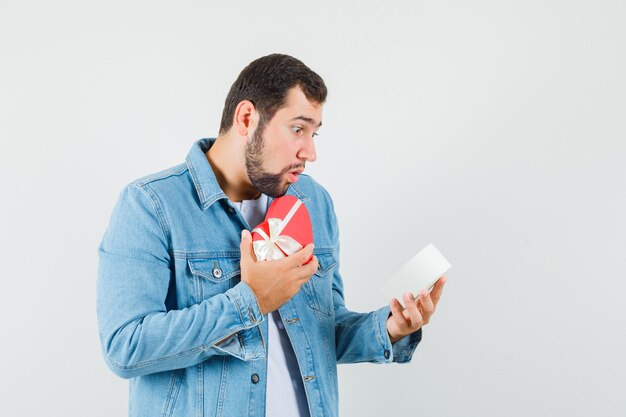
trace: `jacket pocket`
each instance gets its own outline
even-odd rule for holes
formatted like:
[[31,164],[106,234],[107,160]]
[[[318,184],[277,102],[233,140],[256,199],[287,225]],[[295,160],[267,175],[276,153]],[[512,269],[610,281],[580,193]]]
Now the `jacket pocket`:
[[306,294],[310,308],[326,316],[333,316],[332,288],[333,276],[332,272],[337,265],[336,261],[332,254],[316,254],[319,264],[317,271],[302,287]]
[[195,304],[219,294],[223,293],[240,281],[240,267],[239,258],[227,257],[212,257],[210,258],[190,258],[187,260],[192,288],[191,294]]

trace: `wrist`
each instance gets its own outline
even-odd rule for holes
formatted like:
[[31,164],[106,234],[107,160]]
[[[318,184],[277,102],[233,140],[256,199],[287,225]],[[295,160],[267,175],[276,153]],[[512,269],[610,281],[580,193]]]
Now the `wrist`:
[[386,324],[386,328],[388,336],[392,344],[402,339],[402,336],[396,336],[393,334],[392,333],[389,328],[390,327],[391,313],[390,313],[387,320]]
[[267,309],[261,297],[260,298],[259,290],[254,287],[252,283],[247,281],[248,280],[242,280],[241,282],[246,284],[250,290],[262,315],[264,315],[267,313]]

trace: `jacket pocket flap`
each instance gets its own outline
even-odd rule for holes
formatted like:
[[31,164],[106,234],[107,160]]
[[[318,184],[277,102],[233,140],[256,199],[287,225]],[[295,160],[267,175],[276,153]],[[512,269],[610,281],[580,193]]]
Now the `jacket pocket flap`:
[[316,255],[318,259],[319,264],[318,269],[314,274],[319,276],[323,275],[337,265],[337,263],[332,254],[319,254],[321,255]]
[[217,282],[227,280],[240,274],[240,270],[239,259],[229,258],[188,258],[188,264],[192,274]]

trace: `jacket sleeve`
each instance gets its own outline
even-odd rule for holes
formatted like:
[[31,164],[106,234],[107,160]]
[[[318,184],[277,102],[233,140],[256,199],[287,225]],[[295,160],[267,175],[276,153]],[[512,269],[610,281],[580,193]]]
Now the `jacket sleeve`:
[[126,378],[192,366],[214,355],[231,355],[243,360],[261,359],[266,355],[259,324],[264,320],[254,294],[248,285],[242,282],[227,291],[187,308],[168,311],[165,303],[171,278],[174,273],[168,243],[169,232],[156,196],[144,186],[131,184],[123,190],[110,218],[110,222],[98,250],[99,258],[97,289],[97,311],[101,344],[106,363],[115,374]]
[[339,227],[330,195],[326,194],[329,205],[327,212],[329,213],[329,229],[333,231],[332,239],[334,243],[336,260],[338,264],[333,273],[332,294],[333,298],[335,321],[335,338],[337,363],[354,363],[363,362],[386,363],[396,362],[401,363],[409,362],[417,346],[421,340],[422,328],[392,344],[386,328],[386,323],[390,313],[390,307],[386,306],[374,311],[367,313],[354,312],[347,309],[345,303],[343,284],[339,266]]
[[364,362],[387,363],[395,362],[402,363],[409,362],[417,346],[421,340],[422,328],[392,344],[387,331],[386,323],[390,313],[390,307],[386,306],[368,313],[360,313],[351,311],[346,308],[343,292],[343,285],[338,267],[334,270],[333,285],[333,298],[335,318],[335,335],[337,363],[353,363]]

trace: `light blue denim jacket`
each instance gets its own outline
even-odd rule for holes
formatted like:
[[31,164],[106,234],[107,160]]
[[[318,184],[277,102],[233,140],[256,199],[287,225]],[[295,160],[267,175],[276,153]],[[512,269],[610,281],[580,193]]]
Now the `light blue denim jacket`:
[[[264,416],[267,348],[267,316],[262,315],[255,297],[249,286],[240,280],[239,249],[241,230],[252,228],[221,189],[204,153],[216,139],[203,139],[195,143],[183,164],[133,182],[122,191],[99,249],[97,305],[101,343],[106,362],[112,371],[123,378],[130,378],[129,416],[225,416]],[[377,363],[408,362],[421,338],[421,330],[392,345],[386,330],[389,306],[366,314],[349,311],[345,306],[342,279],[339,272],[339,250],[338,227],[332,201],[326,190],[307,175],[301,175],[298,182],[290,186],[287,194],[294,195],[304,203],[310,214],[319,269],[294,297],[279,310],[296,355],[312,417],[338,415],[337,363],[373,362]]]

